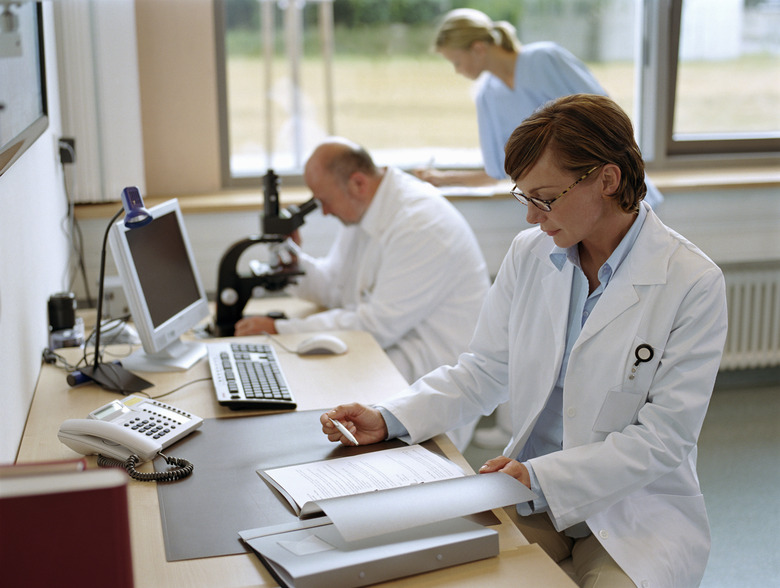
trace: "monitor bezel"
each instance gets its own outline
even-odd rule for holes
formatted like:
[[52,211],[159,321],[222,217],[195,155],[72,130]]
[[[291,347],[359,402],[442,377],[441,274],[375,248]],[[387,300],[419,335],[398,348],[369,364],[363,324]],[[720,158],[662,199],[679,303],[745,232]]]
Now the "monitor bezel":
[[130,230],[120,221],[114,224],[110,233],[110,241],[112,253],[127,300],[133,320],[145,353],[151,356],[165,354],[166,349],[173,348],[180,341],[182,336],[210,316],[210,308],[194,255],[178,200],[173,199],[149,208],[153,218],[159,218],[164,215],[174,213],[184,244],[191,271],[198,291],[198,298],[155,328],[150,311],[143,293],[139,276],[126,236]]

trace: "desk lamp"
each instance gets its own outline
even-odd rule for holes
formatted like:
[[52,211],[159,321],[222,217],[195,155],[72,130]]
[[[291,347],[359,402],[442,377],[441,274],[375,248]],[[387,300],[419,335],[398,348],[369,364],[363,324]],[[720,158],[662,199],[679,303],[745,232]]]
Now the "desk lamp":
[[150,213],[144,206],[143,200],[137,187],[126,187],[121,194],[123,207],[110,219],[104,236],[101,253],[101,259],[97,313],[95,332],[94,359],[93,365],[81,368],[81,372],[99,384],[106,389],[126,394],[132,392],[137,392],[152,386],[149,382],[124,369],[115,363],[100,363],[100,335],[101,331],[106,255],[106,247],[111,227],[123,212],[125,213],[124,223],[127,228],[133,229],[142,227],[150,223],[153,219]]

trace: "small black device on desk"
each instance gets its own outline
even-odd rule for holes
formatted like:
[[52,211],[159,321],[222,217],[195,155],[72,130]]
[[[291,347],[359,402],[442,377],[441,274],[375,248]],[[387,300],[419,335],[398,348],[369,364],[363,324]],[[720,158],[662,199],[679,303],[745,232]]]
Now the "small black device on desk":
[[296,276],[303,274],[295,264],[290,265],[280,264],[268,268],[252,267],[250,275],[241,275],[237,268],[240,257],[245,250],[258,243],[281,243],[304,223],[304,216],[318,207],[314,197],[300,206],[290,205],[280,213],[278,187],[279,177],[270,169],[264,177],[264,195],[263,234],[248,237],[232,244],[221,259],[218,272],[217,305],[216,319],[213,329],[217,337],[233,336],[235,323],[242,318],[243,311],[255,288],[262,287],[269,291],[279,291],[295,281]]

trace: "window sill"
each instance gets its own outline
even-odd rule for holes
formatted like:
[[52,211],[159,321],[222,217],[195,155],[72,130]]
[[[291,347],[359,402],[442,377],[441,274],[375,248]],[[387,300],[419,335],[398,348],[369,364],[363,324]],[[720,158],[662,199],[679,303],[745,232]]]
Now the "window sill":
[[[709,189],[780,187],[780,166],[776,165],[758,167],[709,169],[701,168],[655,171],[650,172],[650,176],[660,191],[689,191]],[[263,192],[256,189],[242,190],[227,190],[217,193],[158,197],[154,196],[144,197],[145,204],[150,207],[176,197],[179,201],[183,214],[207,214],[225,212],[257,212],[263,210]],[[510,197],[508,191],[511,186],[506,182],[497,182],[494,186],[486,188],[450,188],[445,192],[449,199],[501,199]],[[109,218],[117,211],[118,203],[76,204],[75,215],[78,220]],[[280,193],[281,206],[303,203],[311,197],[310,191],[301,185],[282,189]]]
[[699,190],[711,188],[722,189],[757,188],[776,187],[780,186],[780,164],[776,162],[771,165],[725,168],[689,168],[674,170],[668,170],[648,171],[649,175],[661,191],[678,191]]
[[[186,214],[207,214],[225,212],[257,212],[263,209],[264,197],[262,192],[255,189],[245,190],[226,190],[222,192],[204,194],[169,196],[144,196],[144,203],[148,208],[174,198],[178,199],[182,212]],[[104,218],[110,218],[117,210],[120,205],[117,201],[112,203],[80,204],[75,205],[75,217],[80,220]],[[280,190],[280,206],[303,203],[311,197],[310,192],[302,187]]]

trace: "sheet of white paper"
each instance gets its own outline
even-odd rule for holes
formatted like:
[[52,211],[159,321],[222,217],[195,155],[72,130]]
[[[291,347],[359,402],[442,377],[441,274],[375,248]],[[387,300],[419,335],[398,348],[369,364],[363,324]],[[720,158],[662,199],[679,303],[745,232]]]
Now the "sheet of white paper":
[[290,495],[299,506],[318,500],[377,491],[464,476],[464,472],[452,462],[418,445],[414,445],[336,459],[266,470],[263,475],[271,478]]
[[326,513],[345,540],[349,542],[425,525],[431,523],[446,520],[532,500],[537,496],[518,480],[504,473],[481,474],[353,496],[346,496],[319,501],[318,505]]

